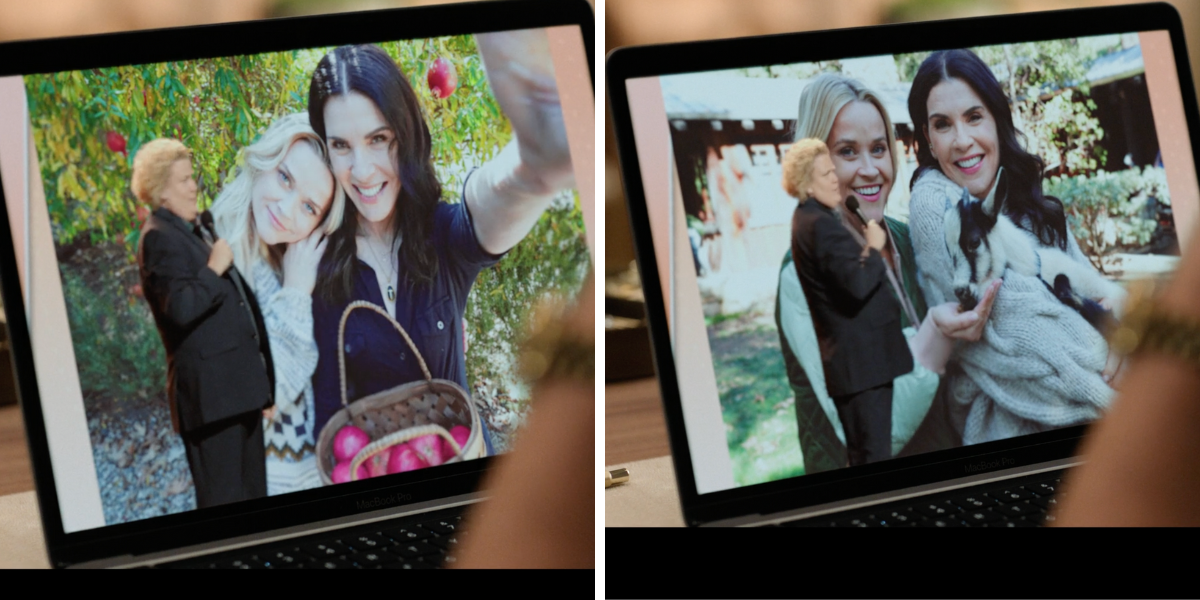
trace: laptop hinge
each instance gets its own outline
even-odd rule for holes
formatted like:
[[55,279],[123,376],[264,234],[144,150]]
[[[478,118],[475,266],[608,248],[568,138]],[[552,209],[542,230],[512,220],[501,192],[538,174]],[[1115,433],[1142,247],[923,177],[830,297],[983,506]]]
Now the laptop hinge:
[[1079,465],[1084,461],[1078,457],[1070,457],[1037,464],[970,476],[956,479],[864,496],[793,510],[766,515],[758,514],[710,522],[701,525],[706,527],[763,526],[864,508],[880,504],[906,500],[932,494],[1056,470],[1060,470]]
[[141,555],[126,555],[95,560],[72,565],[68,568],[127,568],[146,567],[250,547],[276,543],[289,539],[308,536],[388,520],[472,504],[486,499],[478,493],[472,493],[399,507],[395,507],[285,528],[159,552]]

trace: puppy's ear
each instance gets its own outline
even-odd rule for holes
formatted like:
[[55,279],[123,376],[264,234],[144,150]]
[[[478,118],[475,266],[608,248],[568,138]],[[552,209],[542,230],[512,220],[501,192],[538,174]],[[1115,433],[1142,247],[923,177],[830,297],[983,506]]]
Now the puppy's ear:
[[958,262],[958,257],[961,252],[959,248],[959,239],[961,232],[961,227],[960,207],[952,207],[944,212],[943,223],[947,249],[954,265],[957,266]]
[[1007,182],[1003,176],[1004,170],[1002,166],[997,171],[996,183],[983,201],[982,208],[985,214],[994,220],[1003,206],[1007,193]]

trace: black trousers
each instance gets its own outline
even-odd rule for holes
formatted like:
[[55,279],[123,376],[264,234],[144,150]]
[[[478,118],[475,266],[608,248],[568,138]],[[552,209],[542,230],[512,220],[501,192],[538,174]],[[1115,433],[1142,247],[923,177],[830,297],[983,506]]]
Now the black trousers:
[[855,466],[891,458],[892,432],[892,400],[893,386],[890,381],[888,384],[849,395],[832,397],[845,433],[849,466]]
[[182,435],[190,468],[195,486],[197,509],[267,496],[264,437],[261,412],[255,411],[206,425]]

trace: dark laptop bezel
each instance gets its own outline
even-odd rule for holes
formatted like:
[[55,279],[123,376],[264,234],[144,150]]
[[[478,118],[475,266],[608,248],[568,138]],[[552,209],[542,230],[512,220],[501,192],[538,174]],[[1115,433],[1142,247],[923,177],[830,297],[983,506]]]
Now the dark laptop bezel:
[[[46,545],[53,568],[114,557],[147,554],[359,514],[384,507],[429,502],[473,493],[493,459],[488,458],[369,480],[65,534],[53,474],[11,230],[6,208],[0,211],[0,275],[14,370],[24,418]],[[480,2],[301,17],[0,44],[0,76],[21,75],[252,54],[318,47],[561,26],[579,26],[594,91],[594,13],[586,0],[497,0]]]
[[[682,411],[675,360],[671,348],[660,276],[656,261],[628,101],[627,79],[777,64],[783,64],[1131,32],[1164,30],[1170,33],[1192,148],[1200,148],[1196,97],[1179,14],[1167,3],[1078,9],[686,43],[622,48],[612,51],[606,59],[607,91],[646,305],[650,333],[684,519],[689,526],[760,514],[764,515],[931,484],[996,470],[1018,468],[1072,457],[1087,426],[1077,426],[986,443],[699,495]],[[1194,154],[1194,164],[1200,174],[1200,155]]]

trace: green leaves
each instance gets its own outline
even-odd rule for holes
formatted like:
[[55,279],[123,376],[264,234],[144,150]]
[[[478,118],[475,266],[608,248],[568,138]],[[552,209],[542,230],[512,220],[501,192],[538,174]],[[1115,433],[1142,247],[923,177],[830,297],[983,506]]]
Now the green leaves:
[[[135,252],[140,232],[139,205],[130,188],[133,158],[142,144],[159,137],[177,137],[192,149],[201,209],[206,209],[239,165],[239,153],[281,115],[306,111],[311,73],[330,47],[278,53],[28,76],[25,80],[35,144],[56,244],[60,249],[78,241],[87,257],[62,266],[77,356],[81,361],[84,392],[131,398],[135,391],[156,394],[163,389],[161,359],[161,346],[143,301],[132,301],[127,288],[136,278]],[[529,311],[538,299],[574,294],[587,271],[589,259],[577,194],[564,194],[519,245],[510,251],[496,268],[483,272],[469,296],[466,320],[469,348],[467,369],[472,388],[488,402],[514,402],[519,415],[528,392],[514,374],[516,342],[523,336]],[[447,202],[458,202],[467,172],[493,158],[513,134],[493,95],[472,35],[378,44],[396,62],[414,88],[433,136],[433,159]],[[426,86],[426,70],[440,56],[455,65],[460,85],[450,97],[438,100]],[[127,154],[113,152],[104,142],[109,130],[125,138]],[[95,279],[96,273],[122,273],[122,282]],[[117,332],[131,332],[136,338],[123,339]],[[110,373],[129,374],[117,382]]]
[[1144,250],[1159,231],[1156,205],[1171,206],[1164,168],[1147,166],[1143,169],[1132,168],[1116,172],[1098,171],[1090,175],[1063,176],[1047,178],[1043,186],[1044,193],[1062,199],[1070,230],[1082,249],[1100,270],[1104,272],[1104,257],[1117,252],[1138,252]]

